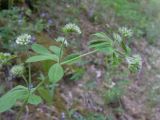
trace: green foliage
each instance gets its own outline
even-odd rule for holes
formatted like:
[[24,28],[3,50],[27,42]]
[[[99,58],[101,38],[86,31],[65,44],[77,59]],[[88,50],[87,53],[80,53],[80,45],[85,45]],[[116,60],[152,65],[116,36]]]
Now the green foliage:
[[[106,34],[101,32],[102,33],[98,33],[94,34],[93,35],[92,41],[89,42],[89,47],[92,48],[96,49],[95,51],[89,52],[85,54],[80,55],[78,54],[71,54],[64,58],[66,59],[62,60],[61,59],[63,55],[63,45],[64,45],[66,40],[65,38],[56,40],[57,42],[61,42],[61,48],[53,46],[50,46],[49,49],[55,53],[51,53],[48,49],[41,45],[37,44],[33,44],[32,46],[32,50],[38,54],[38,55],[28,58],[26,62],[35,62],[45,60],[52,60],[56,62],[58,62],[57,63],[51,66],[48,73],[49,79],[50,81],[55,83],[59,81],[63,76],[64,74],[63,69],[61,65],[65,64],[69,64],[74,63],[82,57],[97,51],[103,52],[107,54],[112,54],[114,63],[112,64],[119,64],[116,62],[119,62],[118,58],[120,53],[118,53],[117,51],[119,51],[113,43],[120,44],[123,50],[124,48],[124,53],[121,53],[121,54],[125,55],[122,57],[124,57],[130,53],[129,48],[125,43],[125,39],[122,40],[121,43],[118,41],[110,39]],[[121,31],[122,35],[125,34],[124,38],[125,37],[127,37],[126,35],[130,34],[128,32],[127,34],[127,29],[123,30],[125,31]]]
[[37,55],[32,57],[29,58],[29,60],[28,58],[26,62],[36,62],[46,60],[53,60],[57,61],[57,56],[51,55]]
[[32,50],[37,53],[42,54],[50,54],[50,52],[46,49],[48,48],[46,48],[41,45],[37,44],[33,44],[32,46]]
[[[62,36],[58,37],[55,41],[60,43],[56,46],[52,45],[47,48],[43,45],[33,43],[31,47],[32,51],[27,51],[28,57],[24,64],[27,68],[28,72],[26,71],[20,77],[25,80],[26,87],[22,86],[17,86],[0,98],[0,112],[4,112],[12,108],[16,103],[18,101],[22,102],[22,110],[25,105],[30,104],[37,106],[38,104],[42,103],[42,99],[50,105],[53,101],[54,90],[58,86],[57,83],[65,76],[66,67],[70,66],[75,63],[80,62],[81,58],[97,52],[102,52],[110,62],[107,61],[107,69],[116,67],[123,65],[127,68],[125,62],[126,64],[126,58],[133,57],[131,49],[129,47],[128,41],[133,34],[131,30],[125,27],[117,29],[117,33],[112,34],[114,35],[109,35],[104,32],[97,32],[91,36],[91,41],[88,42],[90,50],[85,53],[79,52],[73,53],[69,53],[65,51],[66,47],[73,47],[68,44],[73,40],[70,39],[74,38],[75,34],[81,34],[82,32],[76,24],[70,23],[64,26],[60,31]],[[41,18],[35,19],[38,16],[33,16],[32,11],[28,9],[13,8],[9,10],[3,10],[0,14],[0,23],[2,26],[0,29],[0,42],[3,48],[11,49],[9,46],[13,43],[13,45],[18,44],[15,38],[18,35],[24,33],[40,33],[45,27],[49,28],[50,26],[44,22],[46,22],[44,18],[42,20]],[[93,0],[98,2],[90,1],[96,5],[92,5],[96,10],[91,11],[91,16],[94,20],[94,22],[106,16],[109,18],[114,18],[116,15],[116,21],[125,19],[122,23],[128,22],[124,25],[134,26],[135,25],[131,25],[131,21],[142,30],[145,26],[143,22],[147,19],[139,12],[139,5],[135,2],[131,2],[127,0],[118,1],[118,0],[113,1],[109,0],[101,0],[103,1]],[[53,14],[56,23],[53,25],[57,25],[65,22],[76,21],[80,14],[80,10],[73,5],[80,4],[80,1],[74,0],[68,1],[62,0],[66,7],[58,8],[63,10],[60,16]],[[112,86],[106,91],[105,96],[107,104],[111,103],[116,102],[120,99],[124,92],[124,84],[116,83]],[[102,114],[96,113],[90,113],[86,116],[80,115],[76,118],[72,118],[75,111],[72,111],[70,118],[77,120],[113,120],[112,115],[108,116]],[[48,74],[40,75],[40,80],[34,81],[32,79],[36,75],[40,73],[36,72],[36,74],[32,76],[33,71],[31,69],[31,63],[36,62],[41,62],[42,61],[42,65],[46,67]],[[74,73],[70,79],[75,80],[80,79],[85,72],[85,69],[79,67],[74,69]],[[130,71],[139,71],[141,66],[140,55],[138,60],[132,60],[132,63],[128,67]],[[52,12],[49,7],[45,10],[53,13],[57,4],[49,0],[48,1],[48,7],[52,6],[53,10]],[[0,63],[3,59],[7,63],[11,60],[13,56],[12,57],[0,56]],[[113,9],[115,13],[112,17],[108,17],[108,11],[111,9]],[[98,11],[96,4],[103,5]],[[76,15],[74,16],[70,15],[63,15],[63,12]],[[41,4],[46,5],[46,3],[41,1]],[[21,62],[21,57],[16,60]],[[62,16],[62,20],[56,19]],[[13,4],[13,0],[11,0],[11,7]],[[39,12],[41,11],[41,8],[38,8]],[[17,50],[15,54],[19,54]],[[96,86],[96,82],[94,82],[95,88]],[[68,5],[70,2],[72,5]],[[92,12],[96,12],[92,15]],[[26,76],[27,72],[28,74],[27,78]],[[77,17],[75,20],[75,16]],[[33,52],[34,54],[30,53]]]
[[49,75],[49,80],[54,83],[58,82],[64,75],[64,71],[62,67],[59,63],[52,65],[50,69],[49,68],[48,77]]
[[33,51],[37,53],[38,54],[40,54],[32,57],[29,58],[29,60],[28,58],[26,62],[35,62],[45,60],[51,60],[58,61],[58,56],[56,54],[52,54],[49,50],[48,52],[48,49],[41,45],[37,44],[33,44],[32,47]]
[[38,96],[31,92],[32,90],[30,91],[28,88],[21,85],[19,85],[15,87],[9,91],[4,95],[0,98],[0,113],[5,111],[8,110],[15,105],[17,101],[20,101],[32,104],[37,105],[42,102],[42,100],[40,96]]
[[[94,50],[89,51],[85,53],[78,54],[76,53],[64,54],[65,50],[65,49],[68,45],[68,42],[66,38],[68,38],[70,34],[73,35],[72,33],[75,32],[78,34],[81,32],[78,26],[72,26],[70,23],[68,28],[67,24],[64,28],[65,28],[64,34],[65,32],[65,37],[58,37],[55,41],[60,43],[61,44],[56,46],[52,45],[47,48],[42,45],[36,43],[32,44],[31,48],[35,54],[34,56],[29,56],[26,62],[28,64],[28,77],[27,77],[22,73],[21,77],[23,78],[25,82],[27,87],[20,86],[21,89],[15,89],[10,91],[5,95],[0,98],[0,101],[4,101],[8,99],[6,106],[2,105],[5,104],[6,103],[2,102],[0,103],[0,108],[2,112],[3,112],[9,109],[14,105],[15,105],[17,100],[20,100],[24,102],[23,107],[27,104],[31,104],[36,105],[40,104],[42,101],[42,97],[48,104],[52,103],[53,98],[53,92],[55,88],[57,83],[64,77],[65,72],[63,64],[64,65],[70,65],[77,62],[83,57],[87,56],[96,52],[101,52],[105,54],[106,56],[111,58],[112,64],[116,66],[117,64],[119,65],[122,61],[126,63],[125,59],[129,57],[131,53],[130,49],[126,43],[129,37],[130,39],[131,35],[131,31],[129,29],[125,28],[119,30],[120,35],[118,36],[122,38],[121,40],[113,39],[112,40],[113,36],[109,37],[103,32],[96,33],[92,35],[92,39],[89,43],[89,48]],[[52,63],[48,70],[48,77],[44,77],[43,74],[40,74],[40,80],[41,80],[34,88],[33,86],[31,72],[31,68],[30,63],[41,61],[45,61],[43,60],[48,60],[52,61]],[[119,99],[121,97],[123,89],[121,87],[124,85],[118,85],[115,87],[113,86],[112,88],[107,91],[105,96],[108,103],[112,102]],[[102,115],[98,114],[96,115],[92,115],[87,117],[86,120],[94,119],[97,120],[105,120],[103,119],[107,118]],[[72,76],[72,79],[76,79],[85,71],[77,71],[81,74],[78,74],[74,76]],[[132,64],[134,69],[134,67],[138,68],[140,64],[139,64],[135,66]],[[20,39],[21,37],[17,40],[22,42],[24,41]],[[83,120],[83,117],[79,118]],[[10,100],[13,99],[12,103]],[[37,93],[38,90],[39,96]],[[25,95],[24,93],[25,91],[26,93]],[[23,91],[23,94],[22,93],[21,91]],[[22,39],[24,39],[23,36]],[[29,36],[31,35],[26,35]],[[18,41],[17,44],[19,43]]]
[[34,94],[30,94],[28,99],[28,103],[35,105],[37,105],[41,103],[42,101],[41,97]]
[[102,33],[97,33],[92,35],[94,36],[92,40],[92,41],[89,42],[89,46],[90,48],[94,48],[98,50],[99,51],[104,51],[104,52],[112,54],[113,52],[113,45],[112,47],[113,42],[106,34],[101,32]]
[[[76,61],[80,58],[79,55],[75,54],[68,55],[64,60],[64,61],[61,62],[61,61],[63,54],[63,48],[65,44],[67,47],[67,40],[63,37],[58,37],[56,40],[56,41],[61,43],[61,47],[60,48],[56,46],[49,46],[49,50],[43,46],[38,44],[33,44],[32,46],[32,50],[38,54],[40,55],[33,56],[27,59],[26,62],[35,62],[45,60],[52,60],[58,63],[52,65],[49,69],[48,74],[49,79],[52,83],[56,83],[60,80],[61,80],[64,75],[64,71],[61,65],[63,64],[67,64],[72,63]],[[67,32],[69,34],[71,32],[77,32],[77,34],[80,34],[81,32],[78,26],[77,26],[73,24],[73,27],[72,24],[67,24],[63,29],[65,33]],[[74,28],[75,31],[73,31]],[[72,31],[71,30],[72,28]]]
[[[55,46],[50,46],[49,49],[58,56],[60,55],[60,51],[61,51],[59,47]],[[61,54],[63,55],[63,50]]]
[[68,61],[67,64],[72,64],[78,62],[79,62],[80,58],[79,56],[81,56],[77,53],[72,53],[74,54],[71,54],[67,56],[64,58],[64,62],[67,61]]
[[43,87],[39,87],[41,88],[38,88],[38,92],[41,97],[49,104],[51,104],[53,100],[51,95],[49,94],[49,90]]
[[17,100],[24,100],[28,97],[29,93],[27,88],[23,86],[19,85],[20,86],[17,86],[8,92],[0,98],[0,113],[5,111],[9,109],[14,105],[16,104]]

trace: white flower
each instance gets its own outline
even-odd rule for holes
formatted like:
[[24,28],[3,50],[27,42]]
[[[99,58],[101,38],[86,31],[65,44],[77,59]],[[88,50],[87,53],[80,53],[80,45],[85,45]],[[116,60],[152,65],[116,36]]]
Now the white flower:
[[10,71],[12,75],[17,76],[19,77],[23,75],[25,69],[23,65],[16,65],[12,67]]
[[58,42],[64,43],[65,46],[68,46],[68,44],[67,40],[63,37],[59,37],[55,40]]
[[27,34],[23,34],[19,36],[18,36],[16,40],[16,43],[19,45],[28,45],[31,41],[31,35]]
[[66,24],[63,28],[63,32],[68,33],[73,32],[77,32],[75,33],[81,34],[81,30],[80,29],[76,24],[70,23],[68,24]]
[[118,29],[119,33],[120,33],[125,37],[132,37],[133,34],[132,30],[125,27],[122,27]]
[[127,57],[126,60],[128,64],[128,67],[131,72],[136,72],[141,70],[142,66],[142,59],[140,55],[134,55],[131,57]]

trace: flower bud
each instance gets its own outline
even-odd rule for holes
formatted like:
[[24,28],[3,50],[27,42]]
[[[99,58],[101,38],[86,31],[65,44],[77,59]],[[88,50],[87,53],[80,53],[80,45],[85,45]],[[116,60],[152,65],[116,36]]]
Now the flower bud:
[[119,33],[125,37],[132,37],[133,33],[132,30],[125,27],[122,27],[118,29]]
[[66,24],[63,28],[63,32],[66,33],[70,33],[74,32],[80,34],[81,34],[81,30],[80,29],[76,24],[70,23],[68,24]]
[[139,72],[141,70],[142,66],[142,57],[141,59],[140,55],[134,55],[131,57],[127,57],[126,60],[127,61],[129,70],[134,73],[138,71]]
[[25,69],[23,65],[16,65],[12,67],[10,71],[12,75],[19,77],[23,75],[25,70]]

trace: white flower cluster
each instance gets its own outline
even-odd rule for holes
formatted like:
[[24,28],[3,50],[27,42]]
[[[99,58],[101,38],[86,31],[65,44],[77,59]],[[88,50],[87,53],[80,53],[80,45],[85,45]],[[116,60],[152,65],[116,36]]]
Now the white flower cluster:
[[16,40],[16,43],[19,45],[28,45],[31,41],[31,35],[27,34],[23,34],[19,36],[18,36]]
[[6,53],[0,52],[0,65],[6,64],[12,57],[10,53]]
[[68,24],[66,24],[63,28],[63,32],[68,33],[75,32],[79,34],[81,34],[81,30],[80,29],[76,24],[70,23]]
[[114,40],[119,42],[119,44],[122,40],[122,37],[118,34],[117,33],[113,33],[113,36]]
[[19,77],[23,75],[25,69],[23,65],[16,65],[12,67],[10,71],[12,75],[17,76]]
[[59,37],[55,39],[58,43],[59,42],[64,43],[65,46],[68,46],[68,44],[67,40],[63,37]]
[[131,72],[136,72],[141,70],[142,66],[142,59],[140,55],[134,55],[131,57],[127,57],[126,60],[128,64],[128,67]]
[[122,27],[118,29],[119,33],[123,35],[125,37],[132,37],[133,33],[132,30],[125,27]]

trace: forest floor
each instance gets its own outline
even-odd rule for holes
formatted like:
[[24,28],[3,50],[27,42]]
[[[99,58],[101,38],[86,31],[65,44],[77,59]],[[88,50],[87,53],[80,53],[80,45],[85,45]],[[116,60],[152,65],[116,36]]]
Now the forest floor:
[[[124,112],[114,112],[114,108],[117,108],[117,105],[105,105],[105,102],[101,95],[101,91],[105,90],[104,89],[103,82],[104,77],[102,77],[105,72],[103,66],[103,55],[97,54],[87,58],[86,59],[96,60],[97,57],[102,59],[98,61],[101,66],[97,66],[93,64],[86,65],[87,71],[81,80],[75,82],[71,82],[66,79],[60,83],[60,87],[56,90],[57,98],[53,107],[48,107],[44,105],[40,105],[36,110],[38,112],[34,112],[28,111],[33,114],[29,114],[28,119],[31,120],[39,119],[42,120],[46,119],[46,117],[56,120],[60,120],[60,117],[66,109],[76,108],[77,114],[81,114],[85,116],[89,111],[94,112],[102,113],[108,115],[113,114],[115,120],[159,120],[160,116],[160,105],[158,100],[159,98],[157,91],[159,91],[160,87],[160,81],[159,83],[160,75],[160,68],[159,70],[160,62],[160,45],[154,46],[149,44],[145,39],[140,39],[142,40],[137,40],[133,42],[131,47],[135,53],[139,53],[143,59],[143,67],[141,71],[138,75],[134,76],[130,76],[130,80],[132,81],[128,87],[126,93],[122,96],[120,100],[121,108]],[[82,49],[86,51],[88,47],[86,47],[88,40],[90,34],[96,31],[100,31],[99,26],[95,26],[93,25],[83,17],[80,21],[83,29],[84,35],[83,33],[81,44],[82,42]],[[93,80],[91,84],[96,84],[92,89],[86,87],[88,83],[91,79]],[[78,104],[75,104],[76,99],[78,102]]]
[[[130,76],[131,83],[129,85],[125,94],[121,97],[119,106],[124,111],[115,113],[114,108],[118,108],[116,104],[106,105],[104,99],[102,99],[101,91],[103,91],[105,87],[103,80],[104,79],[103,75],[105,74],[103,63],[104,64],[103,60],[104,56],[101,54],[97,54],[84,58],[86,59],[97,60],[99,64],[99,66],[92,64],[85,65],[86,72],[81,80],[75,81],[70,81],[66,78],[60,82],[59,86],[56,90],[55,95],[55,100],[53,106],[49,106],[42,104],[37,107],[30,106],[26,106],[25,111],[23,115],[22,120],[68,120],[62,118],[62,117],[66,111],[72,108],[77,108],[73,109],[76,113],[77,116],[82,115],[86,115],[90,112],[95,112],[102,113],[106,115],[113,114],[113,120],[159,120],[160,116],[160,107],[159,100],[160,96],[158,94],[160,91],[160,42],[156,45],[151,45],[144,39],[142,39],[133,41],[131,47],[135,53],[139,53],[142,57],[143,62],[143,66],[141,71],[138,75]],[[87,45],[89,38],[90,34],[94,33],[101,30],[101,26],[95,25],[90,22],[86,17],[82,15],[79,19],[83,33],[82,38],[80,42],[81,49],[85,51],[89,50],[86,45]],[[10,111],[2,115],[2,120],[14,120],[16,111]],[[44,41],[40,41],[45,44],[47,38],[48,34],[53,34],[51,33],[41,33],[43,37],[46,37]],[[89,87],[91,83],[92,85],[94,87]],[[100,58],[99,61],[95,58]],[[90,84],[90,79],[93,80]],[[52,31],[54,35],[55,31]]]

